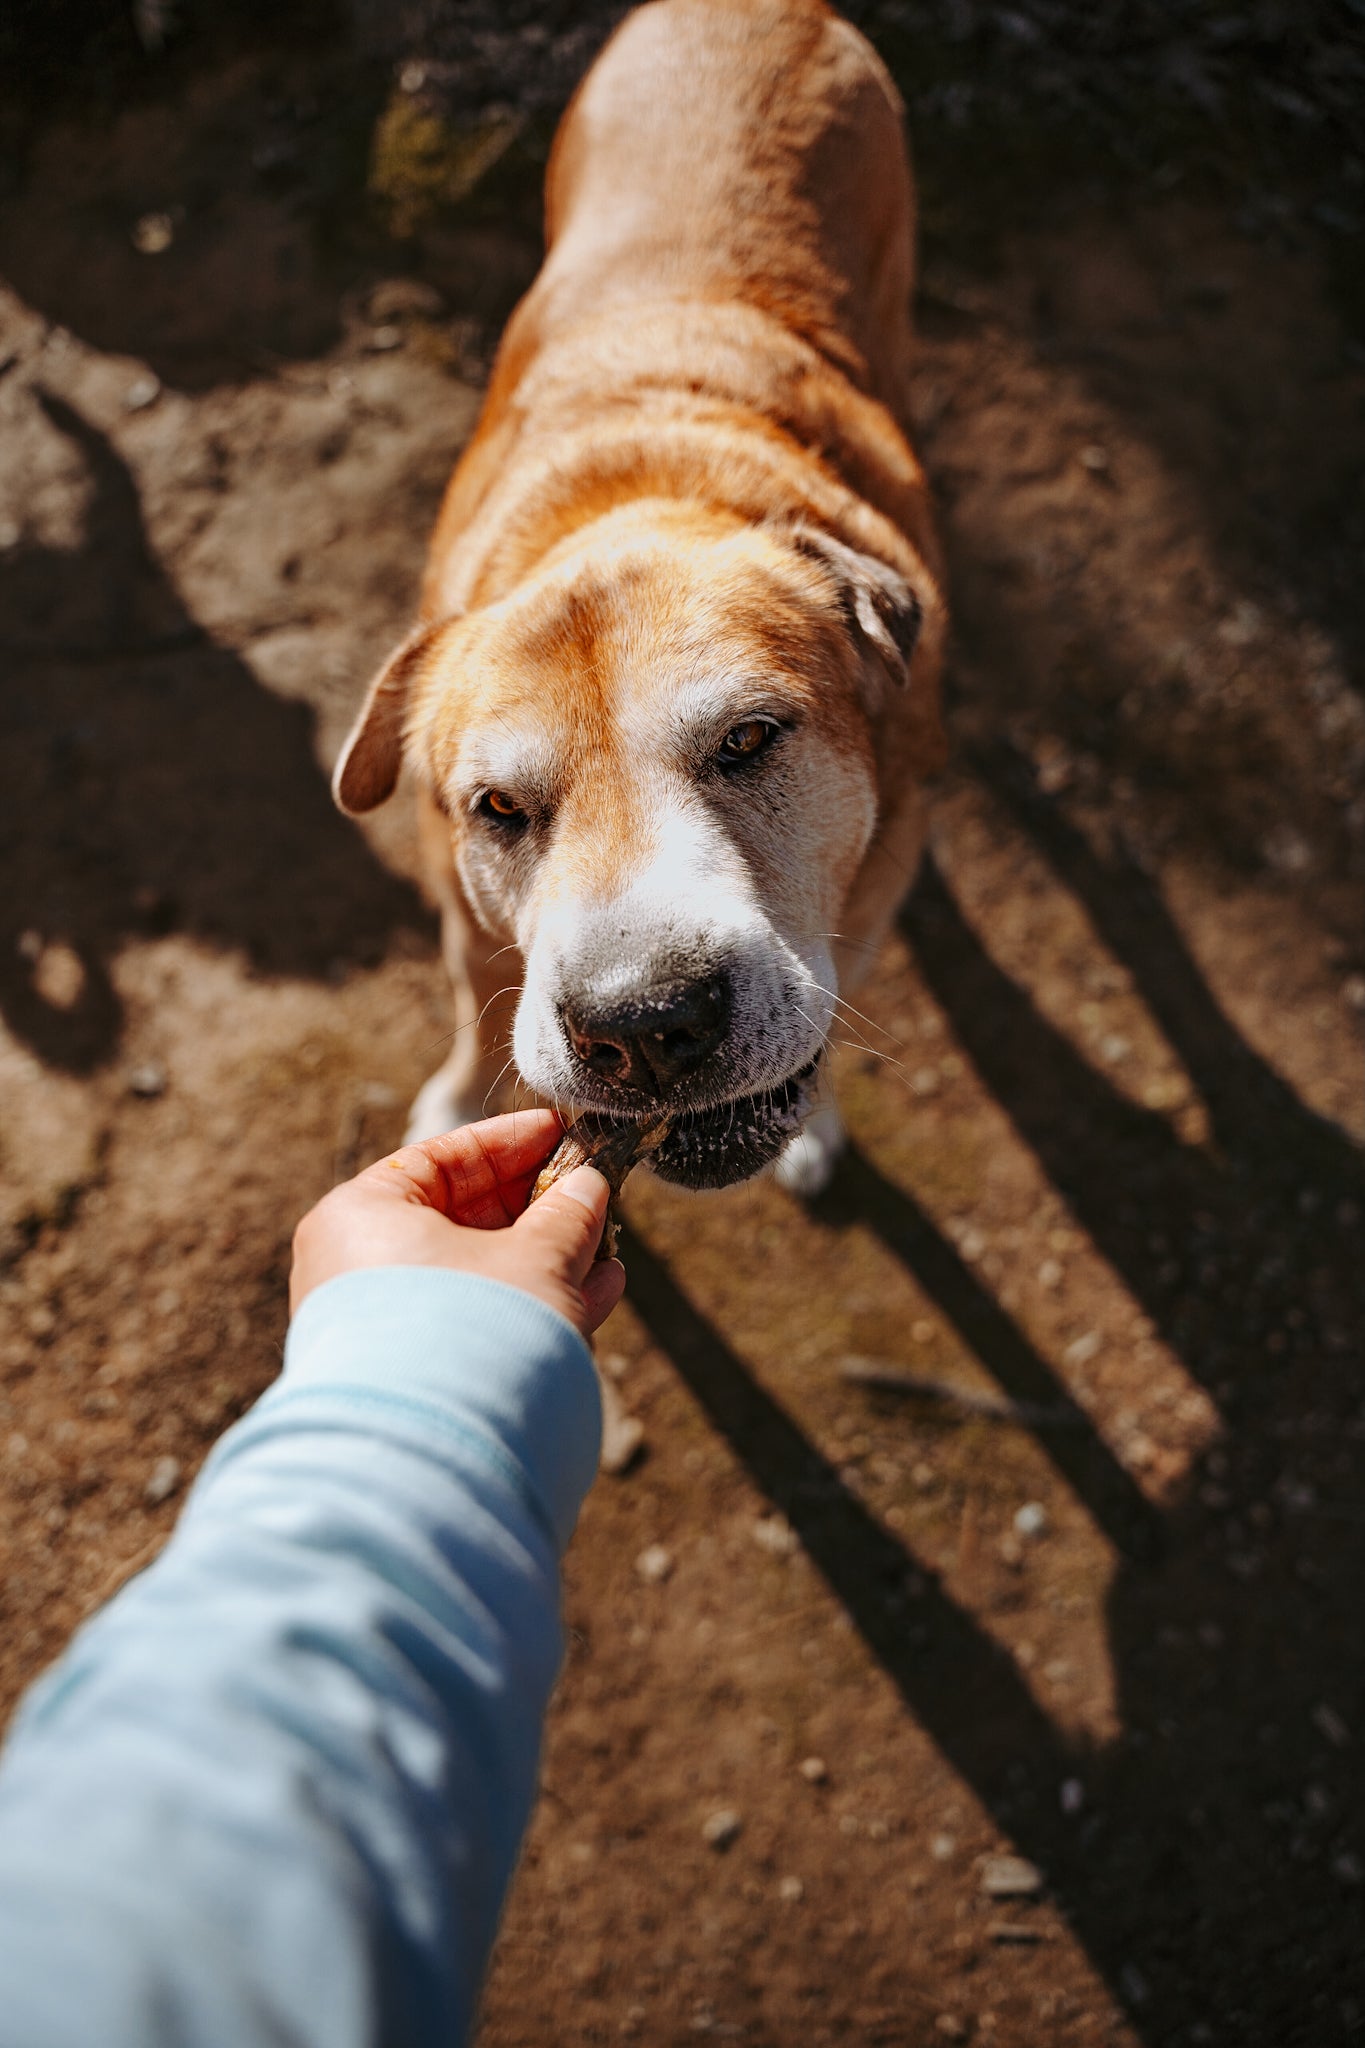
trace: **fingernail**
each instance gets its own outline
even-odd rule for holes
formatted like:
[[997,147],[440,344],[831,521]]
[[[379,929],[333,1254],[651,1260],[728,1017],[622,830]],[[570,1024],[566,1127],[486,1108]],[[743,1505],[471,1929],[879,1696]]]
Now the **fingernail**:
[[[605,1189],[609,1199],[610,1189],[604,1176],[594,1167],[586,1164],[575,1168],[558,1183],[556,1192],[567,1195],[596,1217],[602,1205],[602,1196],[598,1189]],[[584,1181],[583,1176],[592,1176],[589,1182]]]

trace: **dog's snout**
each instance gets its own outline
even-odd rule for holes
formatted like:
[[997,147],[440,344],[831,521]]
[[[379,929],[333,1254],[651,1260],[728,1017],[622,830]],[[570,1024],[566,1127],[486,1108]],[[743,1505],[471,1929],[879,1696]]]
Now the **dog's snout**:
[[582,995],[563,1004],[564,1025],[575,1056],[599,1081],[616,1088],[660,1098],[699,1067],[720,1047],[728,1030],[731,1008],[729,976],[719,973],[705,980],[652,988],[625,999],[616,997],[604,1005]]

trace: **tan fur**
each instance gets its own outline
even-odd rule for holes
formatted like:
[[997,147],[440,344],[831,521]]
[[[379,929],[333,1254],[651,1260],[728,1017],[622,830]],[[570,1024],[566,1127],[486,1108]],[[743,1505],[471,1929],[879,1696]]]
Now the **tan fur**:
[[[442,904],[461,1030],[447,1079],[456,1102],[472,1114],[505,1056],[508,996],[532,915],[575,890],[610,897],[646,859],[661,794],[682,772],[665,754],[673,699],[700,673],[772,675],[804,725],[802,837],[775,840],[760,811],[733,832],[758,887],[800,928],[833,933],[842,987],[868,962],[919,859],[922,782],[940,765],[939,680],[945,620],[938,549],[924,479],[907,434],[913,199],[896,91],[868,43],[818,0],[658,0],[627,19],[580,87],[557,135],[546,186],[547,260],[504,335],[479,427],[451,482],[432,544],[418,630],[379,677],[336,772],[337,799],[354,811],[384,800],[398,773],[401,741],[420,778],[433,881]],[[450,797],[499,724],[544,735],[557,816],[549,871],[511,884],[471,881],[470,823]],[[840,564],[861,561],[910,586],[922,621],[907,675],[878,619],[875,580],[859,597],[867,632],[854,630]]]

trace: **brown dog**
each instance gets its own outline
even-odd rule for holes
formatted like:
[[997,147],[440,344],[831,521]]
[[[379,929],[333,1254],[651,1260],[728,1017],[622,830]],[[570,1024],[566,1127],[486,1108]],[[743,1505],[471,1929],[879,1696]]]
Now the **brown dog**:
[[842,1137],[832,1105],[812,1115],[817,1067],[843,990],[870,960],[913,873],[922,843],[922,783],[941,758],[938,690],[945,612],[927,488],[907,438],[913,197],[897,92],[867,41],[818,0],[658,0],[627,18],[581,86],[557,134],[547,181],[547,259],[505,333],[479,428],[452,480],[434,539],[418,625],[373,683],[334,775],[338,803],[360,813],[390,796],[405,755],[416,771],[457,1008],[455,1051],[414,1104],[412,1137],[483,1115],[511,1039],[521,1076],[543,1097],[627,1116],[677,1115],[654,1168],[692,1186],[724,1184],[778,1159],[786,1184],[810,1190],[826,1178]]

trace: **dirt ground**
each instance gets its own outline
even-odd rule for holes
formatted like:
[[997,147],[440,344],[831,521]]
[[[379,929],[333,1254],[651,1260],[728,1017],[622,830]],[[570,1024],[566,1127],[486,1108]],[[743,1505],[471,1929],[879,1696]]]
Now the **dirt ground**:
[[[1329,2045],[1365,2033],[1365,1383],[1365,1090],[1365,720],[1359,690],[1365,351],[1344,322],[1327,226],[1266,227],[1185,182],[1048,184],[1008,215],[938,171],[921,293],[917,413],[952,558],[954,763],[937,804],[931,855],[836,1063],[854,1143],[830,1193],[805,1210],[765,1183],[691,1200],[638,1175],[629,1197],[628,1294],[598,1348],[646,1442],[628,1473],[599,1480],[568,1562],[569,1660],[550,1721],[542,1794],[484,2006],[482,2048],[722,2036],[751,2043]],[[397,1141],[406,1101],[441,1057],[448,1008],[404,805],[364,833],[332,811],[324,778],[366,674],[406,625],[438,491],[473,421],[496,327],[537,262],[535,208],[520,170],[418,235],[367,207],[350,171],[384,95],[345,53],[239,47],[180,56],[119,110],[61,109],[34,127],[0,203],[0,1529],[0,1673],[6,1706],[129,1563],[155,1550],[206,1448],[277,1370],[292,1222],[327,1186]],[[943,1390],[892,1393],[855,1376],[869,1361]]]

